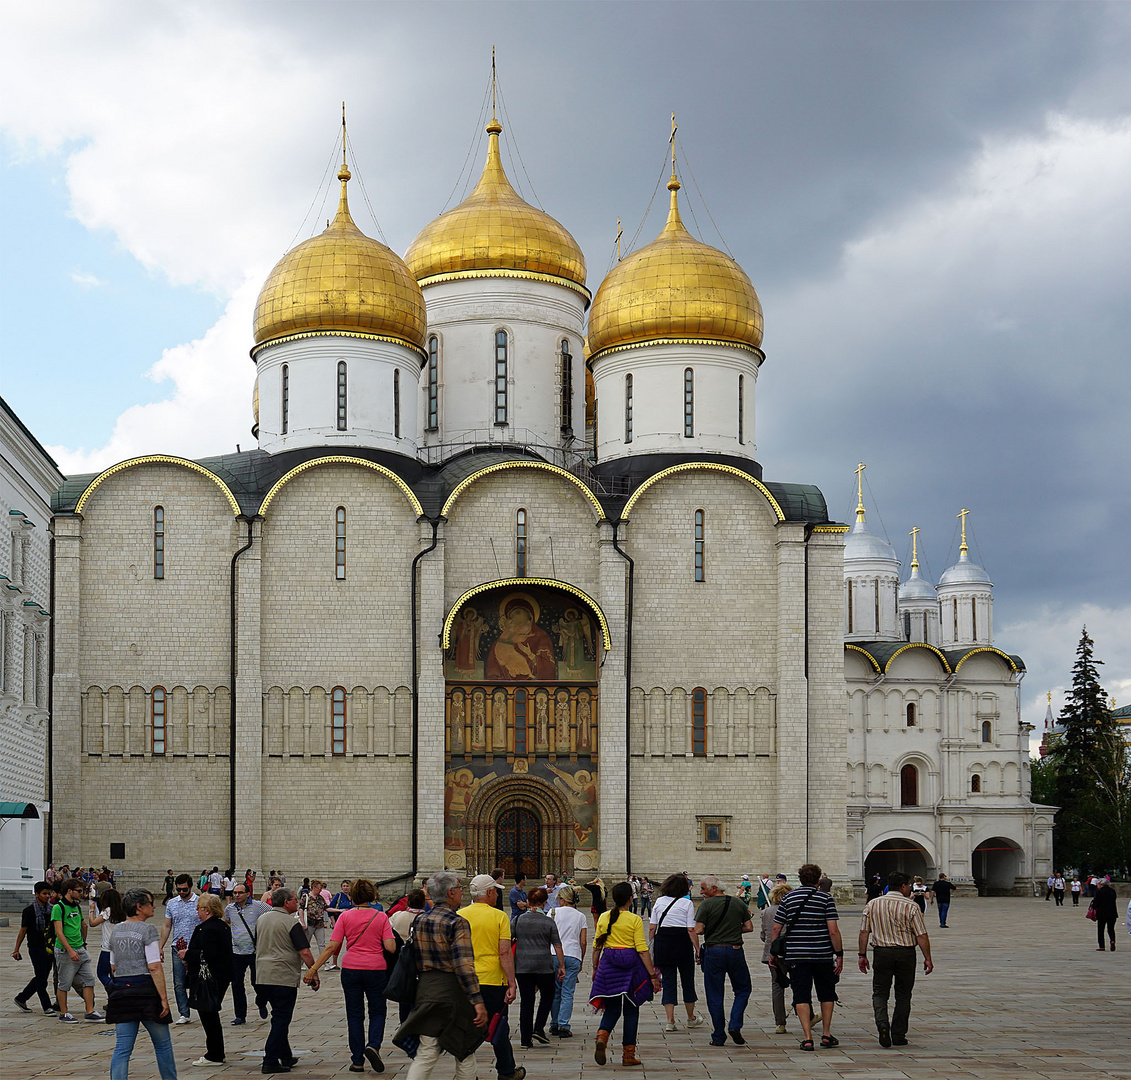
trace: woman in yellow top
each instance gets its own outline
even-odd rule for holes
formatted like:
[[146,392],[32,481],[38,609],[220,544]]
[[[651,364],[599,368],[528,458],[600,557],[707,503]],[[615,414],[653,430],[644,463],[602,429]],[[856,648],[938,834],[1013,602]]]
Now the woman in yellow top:
[[593,956],[593,982],[590,1004],[603,1010],[595,1047],[594,1060],[601,1065],[605,1064],[608,1039],[623,1011],[622,1048],[622,1064],[628,1066],[642,1065],[635,1055],[640,1005],[651,999],[660,986],[660,976],[653,964],[648,948],[642,919],[630,910],[633,898],[632,886],[627,882],[620,882],[610,891],[614,907],[600,915],[596,923]]

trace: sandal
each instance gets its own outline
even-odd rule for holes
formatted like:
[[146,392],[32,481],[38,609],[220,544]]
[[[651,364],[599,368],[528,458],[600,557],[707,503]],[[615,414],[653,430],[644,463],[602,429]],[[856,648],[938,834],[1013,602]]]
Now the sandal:
[[803,1051],[814,1051],[815,1049],[814,1043],[812,1039],[808,1039],[800,1042],[800,1049]]
[[839,1046],[839,1040],[831,1035],[823,1035],[820,1040],[820,1044],[822,1048],[827,1048]]

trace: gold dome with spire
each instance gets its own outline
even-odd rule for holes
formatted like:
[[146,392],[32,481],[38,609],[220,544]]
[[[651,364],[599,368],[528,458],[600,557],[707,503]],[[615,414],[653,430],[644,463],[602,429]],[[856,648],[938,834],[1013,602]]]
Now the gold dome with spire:
[[488,126],[488,152],[482,175],[470,195],[456,207],[440,215],[420,232],[405,254],[405,262],[420,284],[457,278],[510,276],[554,280],[588,296],[585,288],[586,268],[583,252],[568,231],[551,216],[525,202],[512,187],[502,166],[499,143],[502,125],[494,116]]
[[293,247],[275,266],[258,296],[254,318],[255,345],[282,338],[311,333],[335,332],[391,340],[423,351],[426,327],[424,300],[417,282],[398,255],[382,243],[363,234],[350,217],[346,187],[351,175],[345,163],[345,146],[343,138],[343,160],[338,176],[342,187],[336,216],[323,232]]
[[594,358],[612,349],[650,343],[683,342],[718,343],[760,348],[763,336],[763,314],[760,301],[748,276],[733,258],[693,237],[681,222],[677,194],[681,186],[675,174],[674,168],[667,187],[671,192],[669,215],[664,228],[654,241],[621,260],[605,278],[596,293],[589,315],[588,332],[589,355]]

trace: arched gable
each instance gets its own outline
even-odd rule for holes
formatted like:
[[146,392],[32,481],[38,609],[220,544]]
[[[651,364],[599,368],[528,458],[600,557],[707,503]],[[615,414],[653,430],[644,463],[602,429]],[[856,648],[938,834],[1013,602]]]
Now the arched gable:
[[628,521],[633,509],[639,500],[650,487],[675,474],[691,470],[706,470],[727,473],[747,482],[758,489],[766,499],[774,513],[778,522],[783,522],[787,519],[780,505],[769,490],[763,483],[744,471],[732,466],[717,462],[696,461],[681,463],[662,470],[650,477],[639,486],[629,499],[622,512],[622,520]]
[[605,516],[600,504],[593,492],[576,476],[561,467],[548,462],[531,459],[521,459],[495,463],[473,473],[460,482],[453,490],[445,502],[440,515],[446,518],[456,502],[465,491],[478,480],[488,475],[504,470],[518,468],[535,469],[556,474],[576,486],[592,507],[597,521],[603,520]]
[[75,514],[81,514],[91,496],[102,483],[110,477],[125,470],[138,466],[160,464],[171,465],[187,469],[203,476],[218,486],[225,497],[234,515],[239,515],[241,511],[237,500],[227,484],[217,475],[197,462],[170,455],[146,455],[125,460],[106,469],[93,479],[83,492],[75,505]]
[[423,507],[409,485],[393,471],[382,464],[357,457],[346,455],[333,455],[311,459],[295,466],[275,483],[264,498],[259,510],[259,515],[265,518],[270,505],[282,488],[295,477],[312,468],[332,464],[341,464],[352,465],[373,470],[390,480],[401,492],[409,502],[418,518],[424,515]]

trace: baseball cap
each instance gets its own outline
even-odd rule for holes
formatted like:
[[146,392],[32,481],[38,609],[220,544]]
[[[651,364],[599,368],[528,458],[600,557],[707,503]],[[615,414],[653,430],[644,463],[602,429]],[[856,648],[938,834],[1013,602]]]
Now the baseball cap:
[[497,884],[494,878],[488,874],[479,874],[472,878],[470,885],[470,890],[473,894],[480,895],[484,894],[489,889],[497,888]]

